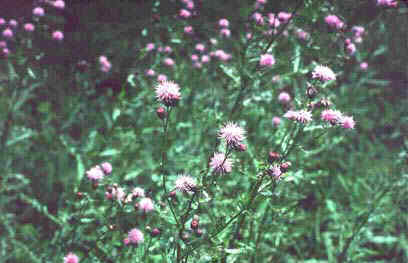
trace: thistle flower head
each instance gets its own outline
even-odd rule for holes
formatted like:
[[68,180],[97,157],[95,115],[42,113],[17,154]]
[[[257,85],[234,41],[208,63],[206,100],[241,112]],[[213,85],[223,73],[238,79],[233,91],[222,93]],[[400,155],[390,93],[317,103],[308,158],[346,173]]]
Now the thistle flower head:
[[196,184],[195,180],[191,177],[187,175],[179,175],[175,182],[175,187],[178,191],[186,193],[193,193],[195,188],[196,188]]
[[321,81],[325,82],[331,80],[336,80],[336,76],[335,74],[329,67],[321,65],[317,65],[312,73],[312,78],[321,80]]
[[138,229],[136,228],[134,228],[130,230],[128,234],[129,243],[135,244],[136,245],[140,244],[144,242],[144,236],[142,232]]
[[219,132],[218,137],[225,140],[229,145],[236,145],[241,142],[245,139],[245,130],[241,127],[232,122],[228,122],[221,128]]
[[64,263],[78,263],[79,261],[79,259],[77,255],[71,252],[67,254],[64,258]]
[[231,172],[232,168],[232,163],[231,159],[227,158],[224,153],[214,153],[214,154],[210,161],[210,166],[216,174],[217,173],[227,173]]
[[153,210],[154,210],[154,205],[153,201],[149,198],[143,198],[139,201],[138,206],[139,210],[143,211],[141,212],[147,213]]
[[165,80],[158,83],[155,90],[156,92],[156,98],[167,106],[175,106],[180,99],[181,98],[180,89],[178,85],[179,84],[173,83],[175,82]]
[[87,178],[93,181],[97,181],[101,180],[104,176],[105,175],[103,171],[100,166],[95,166],[86,172]]

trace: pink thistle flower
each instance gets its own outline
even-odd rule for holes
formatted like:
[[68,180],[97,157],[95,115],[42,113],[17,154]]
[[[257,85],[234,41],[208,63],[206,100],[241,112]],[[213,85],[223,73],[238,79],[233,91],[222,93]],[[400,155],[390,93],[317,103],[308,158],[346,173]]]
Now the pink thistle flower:
[[156,73],[155,72],[153,69],[149,69],[146,71],[146,75],[152,77],[150,76],[155,76]]
[[171,81],[163,81],[158,83],[155,90],[156,92],[156,96],[159,101],[163,103],[167,106],[176,106],[181,97],[179,85]]
[[10,28],[6,28],[3,32],[3,34],[2,32],[3,37],[8,38],[9,38],[9,39],[13,37],[14,33],[13,32]]
[[335,15],[329,15],[325,17],[325,21],[329,26],[337,29],[341,29],[344,25],[344,23]]
[[172,48],[169,46],[165,46],[164,51],[166,53],[170,54],[172,52]]
[[231,33],[231,32],[228,28],[224,28],[220,30],[220,35],[224,37],[228,37],[226,38],[230,37]]
[[153,201],[149,198],[143,198],[139,201],[138,205],[138,209],[143,212],[146,213],[150,212],[150,211],[154,210],[154,205]]
[[210,56],[207,55],[203,55],[201,58],[201,62],[203,63],[207,63],[210,62]]
[[311,112],[310,112],[306,110],[300,110],[299,112],[298,110],[296,121],[303,123],[306,123],[311,121],[312,120],[312,116]]
[[54,7],[60,9],[64,9],[65,7],[65,2],[62,0],[56,0],[53,4]]
[[291,95],[290,97],[289,93],[285,92],[281,92],[278,97],[279,102],[284,103],[282,104],[286,104],[290,102],[291,100]]
[[157,78],[158,82],[163,82],[167,81],[167,76],[163,74],[159,74]]
[[7,46],[7,42],[5,41],[0,41],[0,48],[6,48]]
[[198,55],[194,54],[192,55],[191,56],[191,60],[195,62],[196,60],[197,62],[199,58]]
[[34,25],[30,23],[26,23],[24,26],[24,30],[28,32],[33,32],[35,30],[35,26]]
[[193,65],[194,68],[202,68],[202,63],[198,62],[195,62]]
[[282,23],[286,23],[292,18],[292,14],[291,13],[283,12],[279,12],[278,14],[278,18]]
[[225,140],[226,141],[228,145],[237,145],[237,144],[242,142],[245,138],[244,133],[245,135],[245,130],[234,123],[232,122],[228,122],[221,128],[218,134],[218,137]]
[[364,71],[367,70],[368,66],[368,63],[367,62],[364,62],[360,63],[360,69]]
[[134,228],[129,231],[128,236],[129,242],[133,244],[138,245],[144,242],[144,236],[142,232],[138,229],[136,228]]
[[112,66],[110,62],[109,61],[106,56],[100,56],[99,59],[100,68],[102,72],[108,72],[110,71]]
[[269,67],[273,66],[276,63],[275,60],[274,56],[270,54],[263,54],[262,56],[261,54],[260,63],[259,61],[260,66]]
[[38,16],[44,16],[45,13],[43,8],[41,7],[37,7],[33,9],[33,15]]
[[310,35],[305,31],[301,29],[297,29],[295,33],[298,38],[305,41],[309,39]]
[[64,39],[64,34],[60,31],[54,31],[52,35],[52,37],[54,40],[61,41]]
[[272,118],[272,124],[276,127],[280,125],[281,121],[282,120],[278,117],[276,116]]
[[179,175],[175,182],[175,186],[176,190],[177,190],[184,193],[193,193],[196,187],[196,183],[194,179],[191,177],[187,175]]
[[263,14],[261,14],[257,12],[255,12],[252,16],[252,17],[255,21],[257,24],[262,25],[264,24],[264,19],[262,15]]
[[353,129],[355,125],[355,120],[354,122],[353,117],[347,116],[342,116],[339,121],[339,122],[343,128],[348,129]]
[[173,59],[169,58],[165,58],[163,61],[165,65],[171,67],[175,65],[175,63]]
[[79,259],[77,255],[71,252],[67,254],[64,258],[64,263],[78,263],[79,261]]
[[227,19],[223,18],[224,19],[220,19],[218,23],[220,27],[229,27],[229,21]]
[[116,199],[118,201],[123,201],[125,198],[126,194],[124,190],[124,188],[115,186],[115,187],[112,188],[112,193],[111,191],[112,197],[112,198]]
[[155,44],[153,43],[148,43],[146,46],[146,51],[149,52],[153,50],[154,50],[155,46]]
[[137,198],[139,197],[143,197],[145,196],[145,192],[143,188],[137,187],[135,187],[132,192],[132,195]]
[[112,171],[112,165],[108,162],[104,162],[100,165],[103,171],[106,175],[110,174]]
[[130,244],[130,240],[128,237],[124,239],[123,242],[124,245],[129,245]]
[[365,30],[365,28],[361,26],[353,26],[352,29],[353,34],[354,32],[354,37],[360,37],[364,34]]
[[273,27],[274,28],[275,28],[279,27],[281,23],[280,24],[280,20],[278,19],[274,13],[269,13],[268,16],[269,25]]
[[204,44],[200,43],[198,43],[197,45],[196,43],[195,49],[200,52],[204,52],[205,51],[205,47]]
[[290,110],[284,114],[284,117],[301,123],[306,123],[311,121],[312,119],[312,113],[306,110],[294,111]]
[[232,163],[231,159],[227,158],[224,153],[214,153],[214,154],[210,161],[210,166],[216,174],[217,173],[227,173],[231,172],[232,168]]
[[186,3],[186,7],[191,10],[192,9],[194,8],[194,2],[192,1],[190,1]]
[[393,0],[377,0],[377,5],[383,6],[394,7],[397,5],[397,4],[398,3]]
[[338,122],[342,117],[342,113],[340,111],[329,109],[325,109],[327,110],[323,110],[321,114],[321,119],[324,121],[329,122],[334,124]]
[[257,3],[260,4],[266,4],[267,0],[257,0]]
[[352,55],[356,52],[356,48],[355,44],[351,43],[350,44],[346,46],[347,53],[350,55]]
[[4,18],[0,18],[0,26],[1,26],[6,24],[6,20]]
[[183,18],[189,18],[191,16],[191,12],[185,9],[181,9],[179,13],[179,16]]
[[188,34],[192,34],[193,32],[193,27],[191,26],[185,26],[184,29],[184,33]]
[[217,45],[218,41],[216,40],[218,39],[212,38],[211,37],[210,42],[212,45]]
[[14,28],[17,27],[18,23],[15,19],[11,19],[10,21],[9,19],[9,25]]
[[247,40],[252,39],[252,33],[248,32],[247,34],[246,32],[246,38],[249,39]]
[[317,79],[318,79],[324,82],[332,80],[336,80],[336,76],[334,72],[328,67],[322,65],[317,65],[312,73],[312,78]]
[[104,178],[104,173],[101,168],[100,166],[95,166],[86,172],[87,178],[93,181],[98,181]]
[[276,178],[277,179],[279,179],[282,173],[281,168],[280,170],[280,165],[275,165],[271,166],[268,170],[268,174]]
[[3,48],[2,50],[2,54],[5,58],[6,57],[10,54],[10,50],[7,48]]

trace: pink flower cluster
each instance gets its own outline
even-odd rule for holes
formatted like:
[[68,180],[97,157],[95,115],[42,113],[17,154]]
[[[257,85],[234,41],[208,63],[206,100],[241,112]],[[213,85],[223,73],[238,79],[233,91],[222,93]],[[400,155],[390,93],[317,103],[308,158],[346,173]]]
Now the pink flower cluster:
[[77,255],[71,252],[69,253],[65,256],[63,260],[64,260],[64,263],[78,263],[79,261],[79,259]]
[[336,110],[328,109],[326,109],[322,111],[321,115],[321,119],[334,125],[338,124],[339,125],[346,129],[353,129],[355,125],[355,120],[354,122],[353,117],[343,115],[340,111]]
[[219,173],[221,174],[228,173],[232,171],[232,160],[226,157],[224,153],[214,153],[214,154],[210,161],[210,166],[215,173]]
[[243,128],[232,122],[228,122],[221,128],[218,134],[218,138],[225,140],[225,141],[228,145],[235,146],[241,143],[245,138],[245,131]]
[[228,37],[226,38],[230,37],[231,33],[230,29],[229,28],[230,23],[229,22],[227,19],[223,18],[218,21],[218,25],[219,25],[221,29],[220,30],[220,35],[223,37]]
[[165,80],[158,83],[155,89],[156,93],[156,98],[161,102],[167,106],[176,106],[181,97],[179,85],[174,82]]
[[398,2],[394,0],[377,0],[377,5],[381,6],[390,7],[396,7],[398,4]]
[[109,162],[105,162],[91,168],[91,169],[86,172],[87,178],[93,181],[100,181],[104,176],[109,175],[112,171],[112,166]]
[[324,82],[332,80],[336,80],[336,76],[335,74],[329,67],[321,65],[317,65],[312,73],[312,78],[317,79]]
[[99,59],[100,69],[101,71],[106,73],[110,71],[112,66],[111,63],[106,56],[100,56]]
[[290,110],[284,114],[284,117],[289,119],[295,121],[302,123],[307,123],[311,121],[312,121],[312,114],[310,111],[304,110],[296,111]]
[[259,65],[265,67],[272,67],[276,62],[274,56],[271,54],[262,54],[260,58]]
[[177,179],[175,181],[175,189],[183,193],[192,193],[194,192],[197,185],[196,184],[195,180],[191,176],[185,175],[179,175]]
[[325,17],[325,22],[331,27],[338,30],[343,28],[345,24],[344,23],[344,22],[339,19],[336,15],[329,15]]
[[127,237],[123,241],[125,245],[130,245],[128,244],[136,245],[136,246],[144,242],[144,236],[143,232],[136,228],[132,228],[128,233]]

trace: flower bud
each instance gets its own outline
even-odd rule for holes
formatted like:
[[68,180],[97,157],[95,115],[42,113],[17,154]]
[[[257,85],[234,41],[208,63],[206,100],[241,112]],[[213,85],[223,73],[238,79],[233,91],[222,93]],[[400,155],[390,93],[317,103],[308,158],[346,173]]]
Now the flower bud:
[[246,145],[242,143],[237,143],[239,144],[236,144],[234,148],[236,148],[234,149],[240,152],[245,152],[247,150],[247,146]]
[[328,99],[324,99],[324,98],[320,100],[317,104],[318,107],[323,108],[327,108],[331,106],[332,104]]
[[82,198],[83,200],[84,194],[81,192],[77,192],[76,195],[77,199],[81,200]]
[[160,230],[158,228],[154,228],[151,232],[151,236],[154,237],[161,235],[160,234]]
[[281,164],[280,167],[281,171],[284,173],[290,168],[291,164],[290,162],[285,162]]
[[311,85],[308,85],[306,92],[306,95],[309,97],[307,98],[313,99],[318,93],[317,89]]
[[276,161],[280,160],[281,156],[279,153],[275,152],[269,152],[268,159],[269,162],[272,163]]
[[98,187],[99,185],[99,182],[98,181],[94,181],[92,185],[92,187],[95,191]]
[[167,113],[165,109],[163,107],[159,107],[156,111],[158,117],[162,120],[166,118],[167,117]]
[[201,237],[203,233],[204,232],[200,229],[196,229],[195,234],[199,237]]
[[191,229],[196,230],[194,229],[198,229],[199,225],[199,221],[195,219],[193,219],[191,223]]

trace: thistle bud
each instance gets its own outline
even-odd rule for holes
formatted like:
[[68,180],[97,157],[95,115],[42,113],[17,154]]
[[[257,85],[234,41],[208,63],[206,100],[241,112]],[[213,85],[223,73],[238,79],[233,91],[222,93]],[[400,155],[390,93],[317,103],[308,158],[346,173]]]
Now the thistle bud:
[[203,233],[204,232],[200,229],[196,229],[195,234],[199,237],[201,237]]
[[311,85],[308,85],[306,92],[306,96],[307,95],[309,99],[313,99],[318,93],[317,89]]
[[281,171],[284,173],[290,168],[291,164],[290,162],[285,162],[281,164],[280,167]]
[[321,99],[317,104],[317,106],[323,108],[327,108],[331,106],[333,104],[329,101],[331,100],[325,99]]
[[158,236],[159,234],[160,236],[160,230],[158,228],[154,228],[151,232],[151,236],[154,237]]
[[280,160],[281,156],[279,153],[275,152],[269,152],[268,159],[269,162],[272,163],[276,161]]
[[77,192],[76,195],[77,199],[81,200],[82,198],[83,200],[84,194],[81,192]]
[[158,117],[162,120],[166,118],[167,117],[167,113],[165,109],[163,107],[159,107],[156,111]]
[[196,230],[194,229],[198,229],[199,225],[199,221],[195,219],[193,219],[191,223],[191,229]]
[[247,146],[246,145],[242,143],[239,143],[235,145],[234,148],[236,151],[241,152],[245,152],[247,150]]

